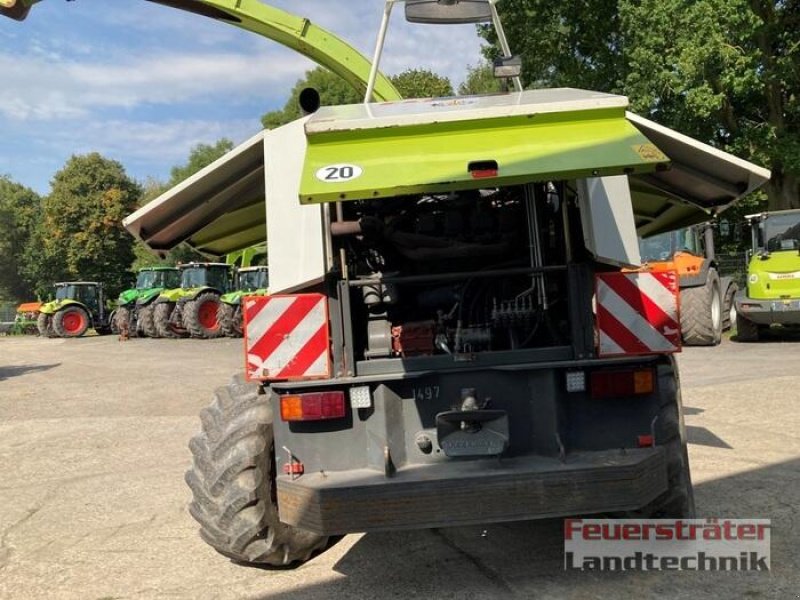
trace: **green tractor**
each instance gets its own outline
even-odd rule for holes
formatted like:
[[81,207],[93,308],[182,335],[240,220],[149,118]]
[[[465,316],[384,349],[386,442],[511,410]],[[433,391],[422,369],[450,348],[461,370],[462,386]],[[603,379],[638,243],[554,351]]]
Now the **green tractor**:
[[269,269],[265,266],[238,268],[235,278],[234,291],[222,296],[218,314],[218,318],[223,334],[229,337],[243,337],[243,321],[242,300],[243,296],[264,296],[268,293],[267,289],[269,284]]
[[754,342],[773,324],[800,325],[800,209],[774,212],[766,212],[748,216],[752,234],[752,247],[749,252],[747,288],[735,298],[737,340],[744,342]]
[[180,286],[181,275],[179,269],[175,267],[147,267],[139,270],[135,287],[124,291],[120,295],[117,302],[118,307],[112,320],[112,329],[121,330],[125,328],[125,324],[130,335],[142,334],[149,337],[157,337],[153,316],[155,302],[164,290]]
[[153,317],[154,327],[159,337],[171,338],[191,336],[197,338],[211,339],[223,335],[218,316],[221,296],[231,291],[231,266],[224,263],[189,263],[179,266],[181,274],[180,288],[164,290],[154,302]]
[[43,337],[52,337],[71,338],[83,336],[89,328],[94,328],[98,334],[103,335],[111,333],[111,313],[105,305],[105,294],[102,284],[94,282],[64,282],[55,284],[55,300],[45,303],[40,308],[36,326]]

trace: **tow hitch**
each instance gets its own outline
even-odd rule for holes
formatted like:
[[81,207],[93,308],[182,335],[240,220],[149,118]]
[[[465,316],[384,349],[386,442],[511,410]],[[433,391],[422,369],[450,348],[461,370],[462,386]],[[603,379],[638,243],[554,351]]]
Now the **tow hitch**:
[[[489,456],[500,455],[508,447],[509,439],[508,415],[505,410],[488,409],[478,406],[474,389],[463,389],[462,394],[461,409],[440,413],[436,417],[438,443],[448,457]],[[488,398],[483,406],[488,405]]]

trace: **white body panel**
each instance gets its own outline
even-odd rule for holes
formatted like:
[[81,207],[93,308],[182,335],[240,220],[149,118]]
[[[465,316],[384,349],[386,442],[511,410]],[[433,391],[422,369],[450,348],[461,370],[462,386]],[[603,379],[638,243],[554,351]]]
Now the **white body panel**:
[[627,176],[620,176],[582,179],[578,181],[578,190],[579,202],[582,218],[585,246],[598,261],[616,266],[637,266],[641,264],[640,254],[629,185]]
[[266,133],[264,139],[265,186],[268,252],[270,267],[270,293],[289,293],[321,281],[325,273],[325,260],[322,207],[315,205],[300,205],[298,196],[304,156],[306,151],[305,118]]

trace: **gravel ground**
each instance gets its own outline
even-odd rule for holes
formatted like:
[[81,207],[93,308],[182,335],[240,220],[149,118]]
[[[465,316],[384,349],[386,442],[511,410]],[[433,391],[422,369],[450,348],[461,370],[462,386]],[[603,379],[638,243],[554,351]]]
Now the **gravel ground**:
[[300,569],[268,571],[234,565],[202,543],[186,510],[189,494],[182,477],[190,459],[186,443],[198,426],[197,414],[210,400],[210,390],[226,381],[243,364],[241,341],[137,340],[121,343],[114,337],[73,339],[0,338],[0,599],[59,598],[98,600],[145,598],[327,599],[334,598],[578,598],[800,598],[798,507],[800,503],[800,370],[800,342],[775,340],[750,346],[725,341],[719,348],[689,348],[680,358],[691,458],[699,513],[703,516],[772,518],[772,573],[650,573],[598,574],[562,571],[561,522],[548,521],[422,531],[350,536]]

